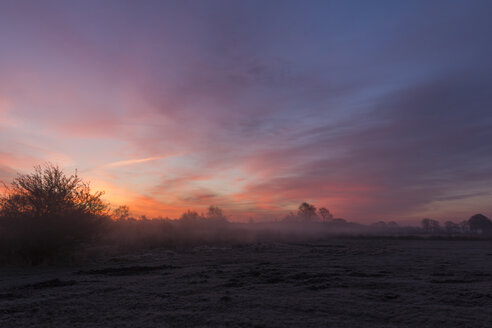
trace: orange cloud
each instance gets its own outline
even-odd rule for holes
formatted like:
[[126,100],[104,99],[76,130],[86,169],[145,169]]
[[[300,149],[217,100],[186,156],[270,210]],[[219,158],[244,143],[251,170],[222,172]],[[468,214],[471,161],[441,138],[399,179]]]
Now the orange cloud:
[[116,167],[129,165],[153,161],[165,158],[167,156],[157,156],[153,157],[149,157],[145,158],[137,159],[126,160],[109,163],[103,166],[106,167]]

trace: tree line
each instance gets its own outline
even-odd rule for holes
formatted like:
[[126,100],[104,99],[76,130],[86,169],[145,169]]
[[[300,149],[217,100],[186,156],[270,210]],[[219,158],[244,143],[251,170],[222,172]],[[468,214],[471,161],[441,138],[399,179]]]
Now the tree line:
[[307,202],[300,203],[296,213],[291,213],[275,222],[256,224],[252,221],[248,224],[230,223],[220,207],[210,206],[205,214],[187,210],[177,221],[166,218],[148,219],[144,216],[136,219],[131,216],[128,206],[120,206],[114,209],[102,197],[105,192],[92,192],[89,184],[81,179],[76,172],[68,176],[60,167],[49,163],[42,166],[36,166],[33,173],[17,175],[10,184],[3,184],[4,191],[0,196],[0,262],[19,262],[36,264],[59,258],[68,259],[88,245],[106,243],[131,247],[154,247],[190,244],[250,241],[258,240],[272,233],[277,236],[280,231],[291,234],[296,233],[297,237],[318,236],[326,236],[331,234],[434,235],[471,235],[492,236],[492,221],[480,213],[460,223],[448,221],[442,226],[438,221],[426,218],[422,220],[421,227],[401,227],[395,222],[379,222],[368,226],[350,222],[337,218],[325,207],[318,208],[314,205]]
[[439,221],[428,218],[422,219],[421,224],[421,228],[424,233],[437,235],[441,234],[454,235],[466,234],[485,235],[492,235],[492,222],[489,218],[482,214],[475,214],[468,219],[457,223],[450,221],[446,221],[442,226]]

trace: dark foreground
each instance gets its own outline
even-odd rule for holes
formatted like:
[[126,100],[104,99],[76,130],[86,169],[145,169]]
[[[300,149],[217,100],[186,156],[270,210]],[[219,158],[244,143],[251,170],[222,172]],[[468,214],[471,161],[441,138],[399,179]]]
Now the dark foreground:
[[111,257],[90,266],[64,268],[0,269],[0,327],[462,327],[492,327],[492,241],[332,240],[324,242],[304,244],[265,244],[228,248],[197,248],[192,251],[175,252],[159,250],[125,256]]

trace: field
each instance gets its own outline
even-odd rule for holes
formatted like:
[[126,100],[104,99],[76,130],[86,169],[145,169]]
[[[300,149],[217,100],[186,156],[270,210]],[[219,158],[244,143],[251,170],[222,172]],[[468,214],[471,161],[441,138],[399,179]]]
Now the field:
[[2,268],[0,276],[0,327],[278,327],[492,327],[492,241],[399,240],[376,239],[336,239],[307,243],[263,243],[220,248],[204,247],[175,251],[159,249],[105,257],[89,264],[66,267]]

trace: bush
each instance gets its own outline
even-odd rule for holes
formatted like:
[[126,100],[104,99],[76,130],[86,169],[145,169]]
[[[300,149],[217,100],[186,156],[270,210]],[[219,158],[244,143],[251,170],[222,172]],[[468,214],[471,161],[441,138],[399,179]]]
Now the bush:
[[46,262],[56,261],[61,258],[68,259],[81,244],[93,241],[102,231],[108,219],[107,212],[108,206],[101,198],[102,192],[91,193],[89,184],[80,179],[77,174],[68,176],[58,167],[51,164],[47,164],[42,167],[36,166],[33,174],[19,174],[6,188],[5,194],[0,197],[0,232],[1,244],[0,261],[28,263],[34,265]]

